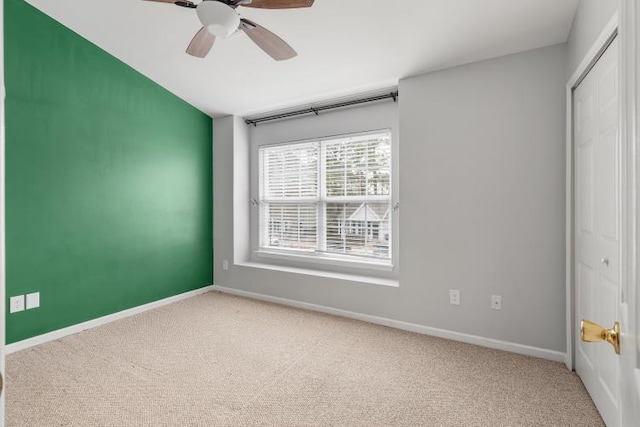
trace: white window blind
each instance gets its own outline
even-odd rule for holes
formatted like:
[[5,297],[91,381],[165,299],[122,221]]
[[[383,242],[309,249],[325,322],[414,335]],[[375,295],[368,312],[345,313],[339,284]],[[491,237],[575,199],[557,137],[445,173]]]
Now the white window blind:
[[260,150],[260,197],[261,219],[260,223],[261,235],[260,246],[309,251],[314,251],[317,246],[317,225],[318,221],[317,208],[319,200],[319,152],[317,143],[303,143],[301,144],[276,146]]
[[391,132],[385,131],[309,142],[260,147],[259,151],[260,249],[272,251],[296,251],[321,256],[364,257],[387,261],[392,257],[390,252],[392,211],[391,202]]

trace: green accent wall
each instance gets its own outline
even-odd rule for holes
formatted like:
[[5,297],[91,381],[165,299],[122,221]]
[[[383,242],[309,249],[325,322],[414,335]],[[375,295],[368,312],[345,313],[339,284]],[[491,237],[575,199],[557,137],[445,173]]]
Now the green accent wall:
[[[212,119],[22,0],[5,0],[6,150],[7,344],[212,284]],[[9,314],[8,297],[40,291],[40,308]]]

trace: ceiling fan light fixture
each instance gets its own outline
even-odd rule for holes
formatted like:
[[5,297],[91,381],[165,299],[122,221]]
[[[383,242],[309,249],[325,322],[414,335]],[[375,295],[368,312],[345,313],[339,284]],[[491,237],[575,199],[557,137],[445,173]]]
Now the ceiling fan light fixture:
[[202,1],[198,6],[196,10],[199,18],[204,27],[206,27],[208,32],[218,37],[226,38],[235,32],[238,28],[240,24],[240,18],[238,13],[231,7],[221,2],[213,0]]

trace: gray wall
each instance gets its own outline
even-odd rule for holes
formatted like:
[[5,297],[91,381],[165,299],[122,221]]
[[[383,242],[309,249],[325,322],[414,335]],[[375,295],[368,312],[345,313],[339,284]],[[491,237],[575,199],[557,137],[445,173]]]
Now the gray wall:
[[[227,181],[233,179],[234,167],[234,117],[228,116],[214,119],[213,136],[214,145],[213,150],[213,166],[222,168],[218,173],[214,172],[213,184],[214,198],[214,230],[213,237],[214,251],[218,248],[221,252],[220,254],[214,253],[214,284],[220,284],[222,272],[221,265],[222,259],[234,260],[234,248],[233,244],[234,234],[233,209],[234,203],[234,196],[232,183]],[[248,178],[244,184],[248,187]],[[248,189],[246,196],[248,200]]]
[[575,70],[613,15],[618,9],[619,0],[580,0],[568,41],[568,74],[571,75]]
[[[400,213],[400,287],[391,287],[234,265],[227,272],[221,269],[221,259],[233,259],[233,200],[234,196],[233,141],[232,118],[217,119],[214,127],[215,173],[215,284],[238,289],[408,322],[558,351],[565,351],[564,230],[564,122],[565,46],[561,45],[490,60],[402,80],[400,84]],[[462,306],[454,307],[448,304],[448,289],[461,289]],[[503,311],[490,310],[490,294],[503,295]]]

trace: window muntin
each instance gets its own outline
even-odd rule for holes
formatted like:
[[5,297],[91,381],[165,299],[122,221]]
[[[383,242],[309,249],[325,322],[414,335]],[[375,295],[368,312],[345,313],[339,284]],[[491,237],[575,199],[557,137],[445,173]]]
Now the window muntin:
[[260,233],[259,246],[260,251],[296,252],[323,257],[355,259],[362,258],[388,264],[391,259],[391,232],[392,228],[391,185],[391,131],[376,132],[308,142],[263,146],[259,148],[259,229]]

